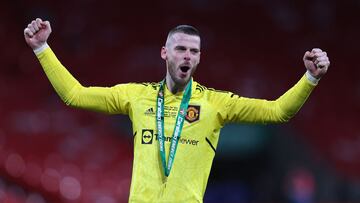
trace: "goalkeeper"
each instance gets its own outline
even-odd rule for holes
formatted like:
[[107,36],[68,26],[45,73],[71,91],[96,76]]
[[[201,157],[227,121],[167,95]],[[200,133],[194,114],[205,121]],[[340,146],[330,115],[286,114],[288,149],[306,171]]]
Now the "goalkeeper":
[[166,75],[160,82],[152,83],[131,83],[121,84],[111,87],[84,87],[73,77],[57,58],[47,42],[51,29],[50,23],[37,18],[30,23],[24,30],[24,36],[27,43],[33,50],[50,82],[61,99],[69,106],[112,114],[126,114],[131,118],[134,137],[134,157],[129,202],[184,203],[202,202],[216,149],[221,127],[230,122],[245,123],[277,123],[286,122],[297,113],[321,78],[327,71],[330,63],[326,53],[320,49],[316,48],[306,52],[303,58],[306,71],[297,83],[279,98],[273,101],[241,97],[230,92],[220,91],[205,87],[195,81],[192,77],[200,61],[201,49],[201,41],[199,31],[192,26],[182,25],[173,28],[168,34],[165,44],[161,49],[161,57],[166,64]]

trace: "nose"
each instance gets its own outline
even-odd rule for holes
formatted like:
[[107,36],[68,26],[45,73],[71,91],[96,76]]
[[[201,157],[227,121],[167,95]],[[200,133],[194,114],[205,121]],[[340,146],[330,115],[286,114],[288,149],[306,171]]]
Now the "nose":
[[186,51],[184,54],[184,60],[185,60],[189,61],[190,59],[190,52],[191,51],[187,50]]

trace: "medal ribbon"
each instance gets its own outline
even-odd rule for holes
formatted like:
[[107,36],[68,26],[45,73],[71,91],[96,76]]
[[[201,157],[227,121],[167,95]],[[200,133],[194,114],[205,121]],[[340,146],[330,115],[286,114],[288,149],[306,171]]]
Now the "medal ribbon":
[[178,143],[180,139],[181,134],[185,117],[187,112],[187,110],[191,95],[192,81],[191,79],[185,90],[183,96],[177,116],[172,138],[170,148],[168,162],[166,165],[165,150],[165,146],[164,123],[164,86],[165,80],[160,81],[160,86],[157,98],[156,119],[156,123],[159,143],[160,155],[165,175],[165,177],[168,177],[170,173],[175,157],[176,152]]

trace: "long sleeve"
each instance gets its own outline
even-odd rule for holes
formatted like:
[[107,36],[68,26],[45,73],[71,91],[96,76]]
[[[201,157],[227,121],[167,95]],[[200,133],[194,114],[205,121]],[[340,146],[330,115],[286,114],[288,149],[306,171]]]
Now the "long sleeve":
[[316,85],[312,84],[304,75],[295,85],[280,97],[274,101],[270,101],[261,99],[257,99],[242,97],[232,94],[227,94],[224,99],[226,104],[224,108],[224,113],[220,112],[220,118],[222,122],[234,122],[257,123],[277,123],[286,122],[296,114],[300,109],[305,102]]
[[130,84],[123,84],[110,87],[85,87],[80,84],[61,63],[50,48],[47,48],[43,51],[36,54],[49,80],[57,93],[67,106],[68,105],[74,107],[107,113],[112,114],[120,113],[125,114],[129,114],[130,102],[130,96],[127,92],[128,86]]

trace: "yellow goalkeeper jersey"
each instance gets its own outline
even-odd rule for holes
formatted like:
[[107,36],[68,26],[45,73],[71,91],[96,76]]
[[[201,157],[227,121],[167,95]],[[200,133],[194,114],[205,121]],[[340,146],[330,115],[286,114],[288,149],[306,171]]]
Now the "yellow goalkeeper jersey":
[[[194,81],[192,83],[192,92],[174,162],[169,177],[165,181],[159,150],[159,145],[156,128],[156,100],[159,89],[159,83],[132,83],[122,84],[111,87],[84,87],[73,77],[59,61],[50,48],[36,54],[44,70],[57,93],[67,105],[112,114],[126,114],[131,118],[134,137],[134,157],[129,202],[136,203],[152,202],[157,203],[194,203],[202,202],[218,141],[221,128],[228,122],[265,123],[276,123],[288,121],[301,107],[315,86],[304,75],[297,84],[276,100],[271,101],[241,97],[230,92],[220,91],[205,87]],[[173,94],[165,87],[164,117],[166,158],[168,157],[171,138],[174,129],[175,121],[182,98],[183,92]]]

